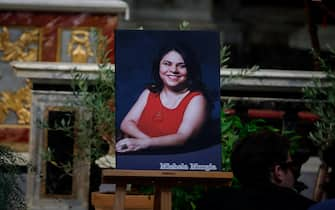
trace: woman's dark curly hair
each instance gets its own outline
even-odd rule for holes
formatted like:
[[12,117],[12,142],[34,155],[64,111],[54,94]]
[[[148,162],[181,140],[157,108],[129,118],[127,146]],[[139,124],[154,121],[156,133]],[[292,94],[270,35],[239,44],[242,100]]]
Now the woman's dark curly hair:
[[197,58],[195,54],[189,47],[182,43],[175,43],[170,45],[164,46],[159,52],[153,62],[152,69],[152,75],[154,83],[148,86],[149,90],[153,92],[157,93],[161,91],[163,87],[163,82],[160,77],[159,73],[160,63],[161,59],[170,51],[176,51],[181,55],[184,60],[187,70],[187,88],[192,91],[199,91],[204,92],[204,86],[202,82],[201,69],[200,65]]

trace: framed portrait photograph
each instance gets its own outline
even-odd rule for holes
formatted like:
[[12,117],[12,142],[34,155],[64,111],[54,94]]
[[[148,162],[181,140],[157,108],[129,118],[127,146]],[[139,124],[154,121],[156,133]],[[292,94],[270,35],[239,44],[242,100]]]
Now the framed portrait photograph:
[[116,30],[115,37],[116,105],[116,169],[149,170],[176,170],[199,171],[221,171],[220,100],[220,69],[219,54],[220,48],[219,33],[215,31],[173,31],[139,30]]

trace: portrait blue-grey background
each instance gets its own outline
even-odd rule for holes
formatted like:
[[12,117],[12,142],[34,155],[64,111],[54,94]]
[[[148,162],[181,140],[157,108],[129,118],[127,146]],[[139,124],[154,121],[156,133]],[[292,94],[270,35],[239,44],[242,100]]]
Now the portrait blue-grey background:
[[178,165],[184,164],[197,163],[200,165],[206,165],[211,164],[215,165],[217,170],[221,170],[220,118],[220,81],[219,52],[220,46],[219,33],[214,31],[162,31],[140,30],[117,30],[115,36],[115,56],[116,78],[116,130],[119,131],[120,123],[147,85],[153,82],[152,73],[152,64],[155,56],[161,47],[171,43],[183,43],[191,48],[194,52],[200,64],[202,81],[206,85],[207,92],[212,101],[211,118],[211,124],[207,126],[206,132],[197,139],[193,140],[194,144],[186,145],[183,149],[177,148],[134,153],[117,154],[117,168],[124,169],[160,169],[160,163],[174,163]]

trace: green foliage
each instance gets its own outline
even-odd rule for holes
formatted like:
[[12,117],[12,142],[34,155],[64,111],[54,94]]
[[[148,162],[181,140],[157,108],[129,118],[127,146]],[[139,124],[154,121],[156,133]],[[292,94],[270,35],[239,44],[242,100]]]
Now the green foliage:
[[79,135],[78,142],[79,148],[90,148],[91,160],[95,160],[102,155],[103,151],[101,150],[102,146],[105,142],[102,140],[106,140],[112,146],[114,146],[114,140],[113,136],[115,131],[114,124],[114,90],[114,72],[110,65],[102,64],[99,68],[98,76],[96,80],[92,81],[93,85],[88,82],[87,78],[83,77],[80,73],[76,73],[73,87],[78,87],[74,93],[78,98],[77,102],[79,106],[84,107],[90,115],[90,119],[81,120],[78,126]]
[[[84,107],[89,116],[80,120],[80,122],[76,124],[77,128],[76,129],[78,133],[77,144],[79,151],[85,151],[88,147],[90,150],[88,160],[93,161],[102,156],[105,152],[102,147],[108,143],[110,147],[114,147],[114,139],[115,127],[114,122],[115,118],[114,111],[115,83],[114,77],[115,79],[114,69],[110,63],[109,59],[110,51],[106,50],[107,44],[106,37],[99,36],[95,30],[91,30],[96,39],[95,42],[98,45],[96,54],[100,61],[99,65],[99,70],[95,79],[89,79],[88,76],[74,70],[72,84],[73,93],[77,99],[72,105],[76,107]],[[76,154],[81,158],[86,158],[83,156],[79,156],[86,153]]]
[[290,154],[295,154],[300,147],[300,141],[302,137],[295,132],[297,131],[291,130],[281,130],[270,125],[263,119],[253,119],[246,122],[243,122],[239,115],[232,115],[226,114],[224,110],[226,110],[232,106],[230,103],[226,108],[224,107],[221,113],[221,131],[222,153],[222,165],[223,171],[231,171],[231,166],[230,157],[232,152],[233,146],[237,140],[243,138],[249,134],[262,130],[270,130],[276,132],[281,132],[281,134],[285,136],[289,139],[290,143]]
[[[172,188],[172,209],[175,210],[195,210],[196,208],[196,204],[197,200],[201,198],[205,192],[205,187],[201,185],[193,185],[191,186],[176,186]],[[138,191],[142,194],[147,195],[153,195],[154,193],[154,187],[151,185],[140,185],[142,186],[137,186]]]
[[196,201],[202,197],[203,195],[205,190],[203,186],[195,185],[193,186],[188,188],[184,187],[174,187],[172,190],[173,197],[172,201],[173,209],[176,210],[195,210],[196,208]]
[[102,38],[101,40],[97,40],[103,48],[101,50],[102,57],[101,64],[99,64],[99,70],[97,79],[93,82],[94,86],[93,86],[92,90],[84,91],[88,89],[87,84],[83,88],[79,89],[78,94],[81,98],[83,103],[82,106],[86,108],[92,115],[90,122],[84,123],[81,127],[86,130],[91,128],[91,132],[89,137],[90,141],[91,155],[91,160],[95,160],[102,155],[101,147],[103,142],[102,139],[106,141],[110,144],[109,146],[114,148],[114,141],[115,127],[114,123],[115,119],[114,111],[115,89],[115,79],[114,70],[110,64],[109,58],[110,52],[106,50],[107,45],[106,42],[106,38]]
[[16,155],[8,148],[4,146],[0,145],[0,210],[16,209],[21,210],[26,209],[25,199],[24,201],[25,196],[23,192],[20,188],[18,184],[19,177],[18,174],[19,172],[16,163],[22,159]]
[[303,88],[304,97],[309,101],[305,104],[310,110],[313,113],[319,116],[319,119],[314,123],[315,129],[308,134],[310,138],[320,151],[323,151],[333,144],[335,140],[335,131],[334,133],[335,125],[335,73],[332,65],[331,64],[331,59],[335,60],[334,59],[335,53],[333,49],[329,49],[331,54],[330,59],[327,59],[319,57],[318,58],[320,65],[320,69],[326,74],[326,78],[324,80],[316,79],[313,80],[313,86]]
[[[234,103],[228,99],[229,100],[222,100],[221,123],[221,127],[222,159],[222,167],[223,171],[231,171],[230,157],[234,143],[239,139],[245,136],[250,133],[255,132],[266,127],[265,121],[261,119],[256,119],[249,122],[243,122],[239,115],[230,115],[225,112],[231,109],[234,107]],[[223,85],[234,79],[238,78],[242,78],[245,76],[258,70],[258,66],[254,66],[249,69],[242,69],[240,73],[236,74],[231,73],[230,76],[221,80],[222,85]],[[227,68],[230,57],[230,47],[225,45],[221,47],[220,54],[220,64],[221,68]]]
[[[102,37],[98,35],[97,31],[93,29],[92,32],[95,38],[96,50],[96,56],[99,63],[97,64],[99,68],[95,75],[95,78],[89,78],[89,76],[80,72],[76,69],[73,69],[71,85],[75,99],[67,102],[68,107],[74,110],[78,109],[78,106],[82,108],[79,121],[71,122],[71,118],[64,119],[63,118],[51,125],[46,122],[39,122],[40,126],[49,130],[57,131],[61,131],[66,135],[76,140],[75,143],[78,152],[74,154],[73,159],[81,161],[90,161],[91,163],[106,153],[107,144],[109,144],[110,148],[114,148],[114,139],[115,127],[114,122],[115,118],[114,113],[114,100],[115,92],[114,69],[110,63],[109,58],[110,51],[107,50],[106,37]],[[61,163],[55,160],[53,152],[49,147],[47,150],[43,152],[43,159],[55,166],[64,170],[68,175],[72,175],[73,168],[72,163]]]
[[188,21],[184,20],[179,24],[179,30],[188,30],[190,27],[190,23]]
[[295,130],[282,130],[281,133],[282,135],[287,137],[289,140],[290,145],[289,152],[291,155],[295,155],[297,152],[301,147],[301,142],[302,136],[298,134],[297,133]]
[[223,45],[220,50],[220,67],[223,68],[227,68],[228,66],[228,61],[229,63],[231,53],[230,52],[230,47],[226,45]]
[[238,115],[227,115],[223,110],[221,113],[221,131],[222,153],[222,165],[223,171],[231,171],[231,165],[230,158],[234,143],[238,140],[248,135],[248,134],[256,132],[260,130],[267,129],[275,131],[279,130],[275,128],[266,124],[266,121],[262,119],[255,119],[248,122],[243,122]]
[[[281,130],[270,125],[263,119],[254,119],[247,121],[243,121],[239,115],[231,114],[227,114],[235,105],[233,101],[229,100],[222,100],[221,123],[221,132],[222,154],[222,165],[223,171],[231,171],[231,165],[230,158],[233,146],[237,140],[242,138],[248,135],[248,134],[267,129],[276,132],[281,132],[281,134],[288,137],[290,141],[290,151],[292,155],[297,151],[300,146],[300,142],[301,136],[297,135],[295,131]],[[231,72],[230,76],[221,80],[222,85],[224,85],[235,79],[242,78],[259,70],[259,66],[255,65],[250,68],[242,69],[239,73],[235,74]],[[229,61],[230,55],[229,46],[222,46],[220,53],[220,64],[222,68],[226,68]]]

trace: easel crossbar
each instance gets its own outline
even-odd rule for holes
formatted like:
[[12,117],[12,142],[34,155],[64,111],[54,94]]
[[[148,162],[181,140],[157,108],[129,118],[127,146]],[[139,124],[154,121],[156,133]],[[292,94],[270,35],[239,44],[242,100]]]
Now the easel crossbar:
[[193,179],[196,178],[217,179],[232,179],[233,175],[232,172],[210,171],[212,172],[200,171],[186,171],[154,170],[130,170],[108,169],[104,169],[102,172],[102,176],[105,177],[134,177],[132,178],[139,177],[144,177],[149,178],[147,177],[166,178],[170,178],[168,177],[174,178],[178,177],[179,178],[189,178]]

